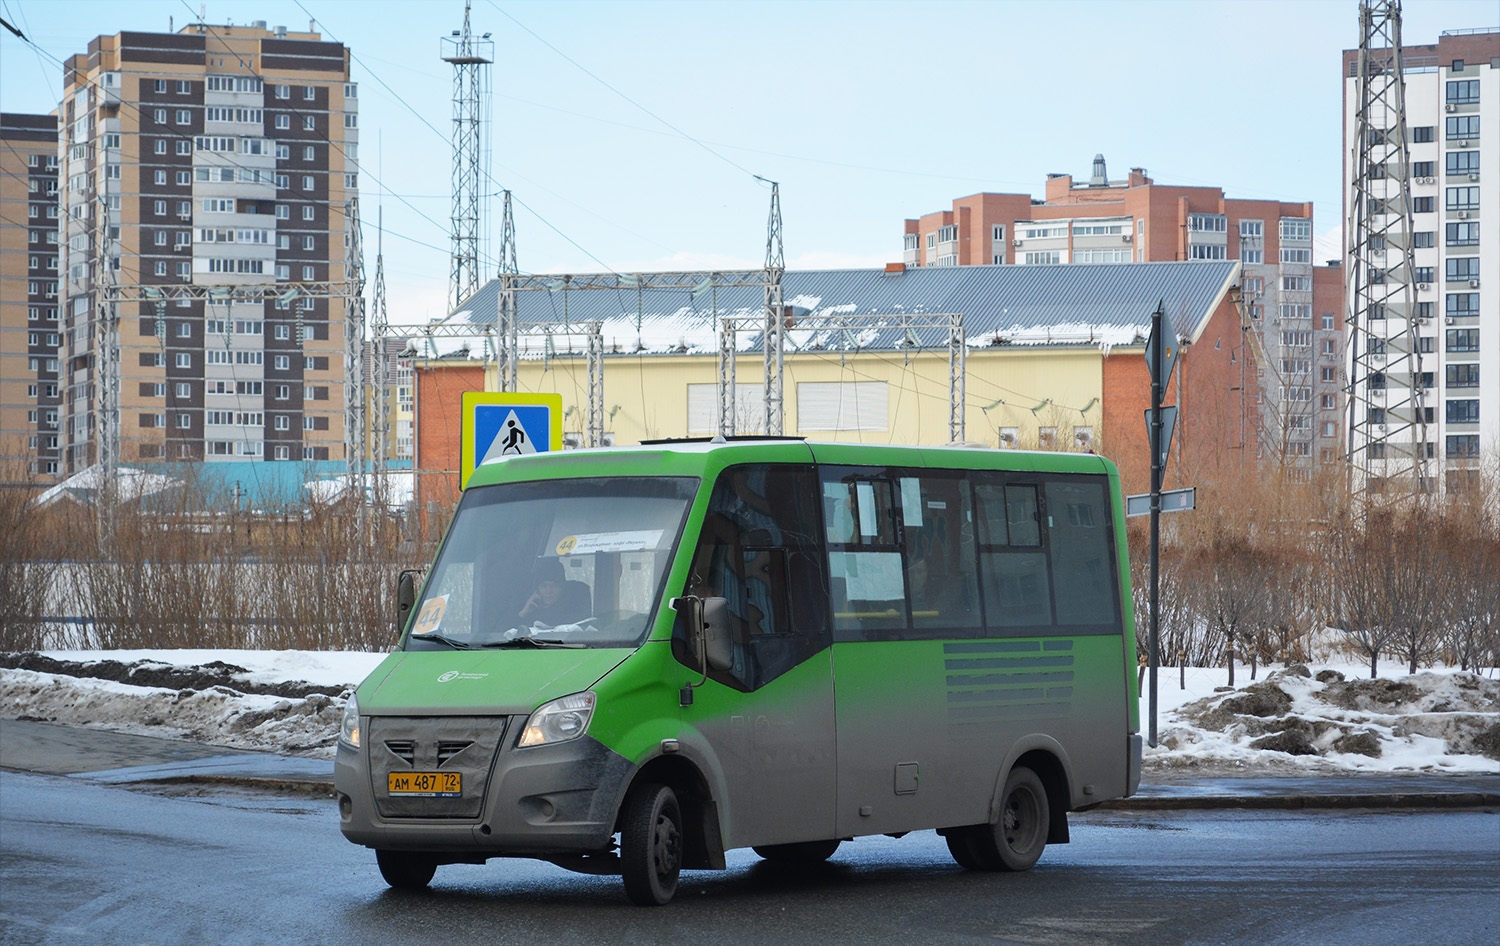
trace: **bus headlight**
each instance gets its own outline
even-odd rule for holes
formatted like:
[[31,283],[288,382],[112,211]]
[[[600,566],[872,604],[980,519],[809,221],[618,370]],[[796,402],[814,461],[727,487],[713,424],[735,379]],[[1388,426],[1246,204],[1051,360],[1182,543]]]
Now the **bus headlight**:
[[338,740],[355,749],[360,748],[361,740],[359,710],[356,696],[351,693],[344,709]]
[[528,720],[518,743],[518,748],[524,748],[565,742],[583,735],[587,730],[595,705],[595,695],[591,690],[560,698],[541,705],[533,712]]

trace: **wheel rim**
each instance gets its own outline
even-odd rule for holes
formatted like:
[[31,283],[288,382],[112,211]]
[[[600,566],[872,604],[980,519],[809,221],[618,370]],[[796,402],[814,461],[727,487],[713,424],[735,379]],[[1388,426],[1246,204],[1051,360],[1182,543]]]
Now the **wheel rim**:
[[669,880],[677,873],[679,866],[680,832],[674,820],[664,811],[658,817],[653,835],[653,865],[657,877],[662,880]]
[[1014,851],[1022,853],[1033,849],[1040,826],[1039,804],[1032,792],[1024,788],[1018,788],[1008,796],[1002,816],[1002,832],[1007,845]]

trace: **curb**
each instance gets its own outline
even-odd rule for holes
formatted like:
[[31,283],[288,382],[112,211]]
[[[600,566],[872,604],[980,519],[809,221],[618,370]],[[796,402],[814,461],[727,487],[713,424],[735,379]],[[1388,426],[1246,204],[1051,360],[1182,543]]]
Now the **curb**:
[[[1295,795],[1245,795],[1135,796],[1103,802],[1091,810],[1110,811],[1234,810],[1266,810],[1299,811],[1362,809],[1500,809],[1500,792],[1433,792],[1417,793]],[[230,775],[196,774],[147,780],[154,784],[192,784],[237,787],[256,790],[332,797],[335,793],[332,781],[288,779]]]
[[194,774],[141,780],[132,784],[178,785],[189,784],[244,788],[264,791],[333,797],[335,793],[332,781],[268,778],[264,777],[204,774]]
[[1381,809],[1443,809],[1500,807],[1500,793],[1486,792],[1442,792],[1430,793],[1294,795],[1255,795],[1241,796],[1219,795],[1184,796],[1136,796],[1103,802],[1096,810],[1326,810],[1374,808]]

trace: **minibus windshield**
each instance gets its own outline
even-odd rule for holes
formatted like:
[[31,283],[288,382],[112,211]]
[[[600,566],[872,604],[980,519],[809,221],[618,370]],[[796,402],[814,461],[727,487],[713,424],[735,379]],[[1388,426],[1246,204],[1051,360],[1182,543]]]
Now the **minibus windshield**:
[[461,502],[426,586],[404,646],[408,650],[636,646],[648,633],[698,480],[692,477],[613,477],[537,481],[469,488]]

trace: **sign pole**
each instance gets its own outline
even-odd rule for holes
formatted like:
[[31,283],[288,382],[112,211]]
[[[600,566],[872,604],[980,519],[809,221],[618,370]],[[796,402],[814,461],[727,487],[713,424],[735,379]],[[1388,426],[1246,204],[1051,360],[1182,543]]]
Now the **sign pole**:
[[1149,442],[1151,455],[1149,629],[1148,636],[1149,716],[1148,745],[1157,746],[1159,646],[1159,525],[1161,510],[1162,464],[1162,401],[1165,387],[1163,354],[1168,343],[1164,335],[1164,300],[1160,300],[1152,316],[1151,344],[1147,354],[1152,382]]

